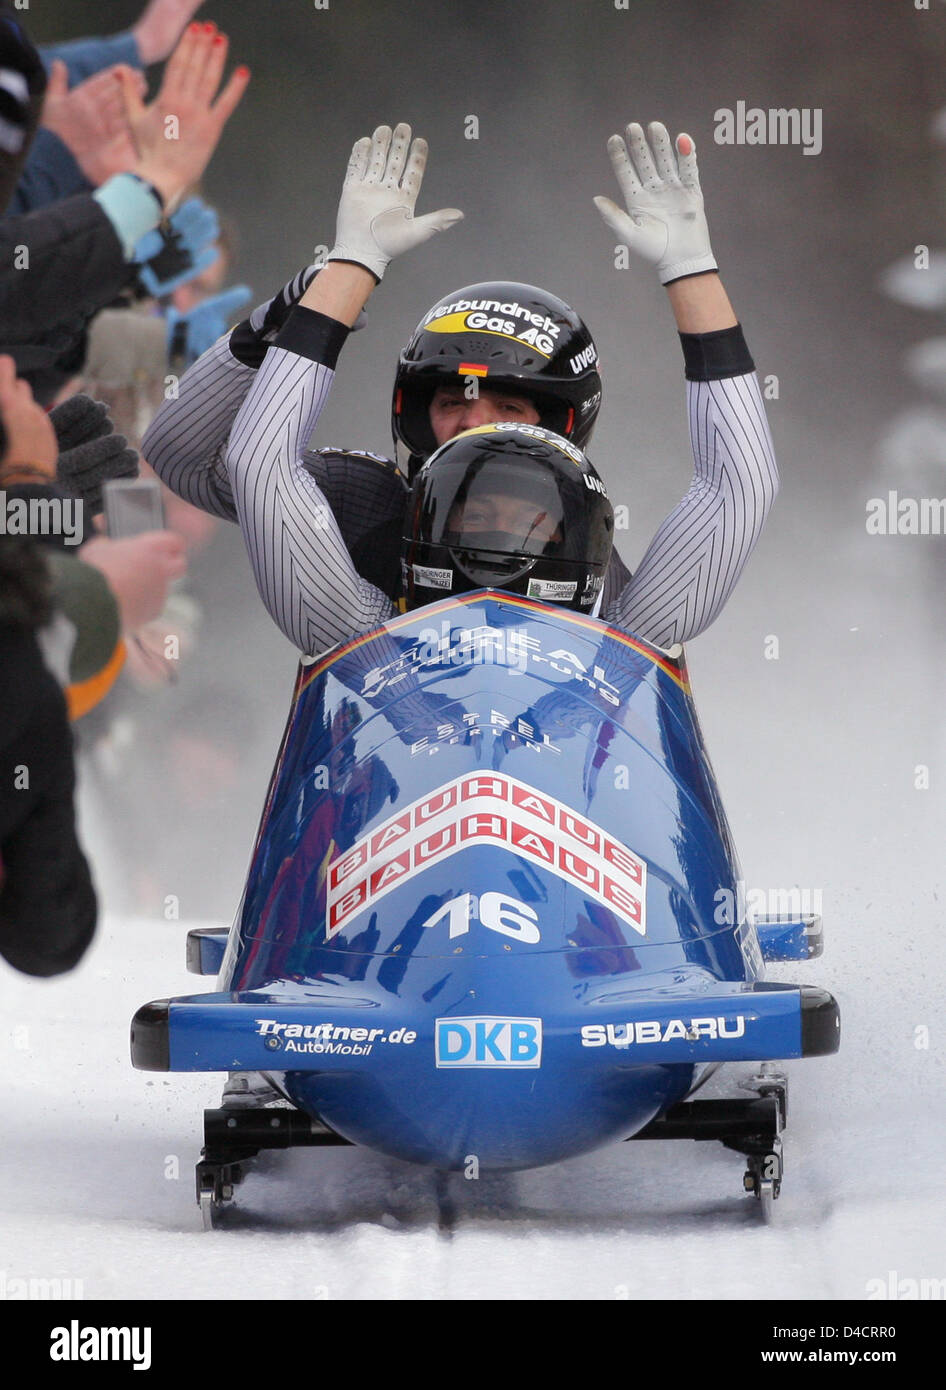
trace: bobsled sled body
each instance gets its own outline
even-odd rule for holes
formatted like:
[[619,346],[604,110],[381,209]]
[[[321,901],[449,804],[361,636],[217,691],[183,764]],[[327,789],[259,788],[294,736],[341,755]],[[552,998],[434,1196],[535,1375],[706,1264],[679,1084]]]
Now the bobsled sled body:
[[437,1168],[520,1168],[553,1162],[638,1133],[685,1096],[707,1063],[789,1057],[835,1049],[836,1016],[819,992],[761,982],[762,954],[754,925],[737,919],[738,865],[681,663],[606,624],[516,597],[491,592],[465,596],[395,619],[302,669],[257,839],[242,904],[226,945],[216,993],[149,1005],[137,1018],[136,1063],[176,1070],[259,1070],[274,1076],[293,1104],[351,1142]]

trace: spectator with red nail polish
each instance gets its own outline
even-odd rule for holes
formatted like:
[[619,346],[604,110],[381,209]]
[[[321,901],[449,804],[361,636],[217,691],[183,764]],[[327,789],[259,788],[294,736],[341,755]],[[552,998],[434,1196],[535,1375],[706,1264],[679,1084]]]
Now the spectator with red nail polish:
[[[98,186],[108,176],[97,177],[95,158],[99,148],[115,140],[122,111],[119,92],[109,92],[111,74],[118,65],[133,70],[144,92],[143,69],[165,61],[176,46],[189,20],[204,0],[150,0],[134,28],[112,35],[41,46],[37,52],[50,83],[43,118],[7,212],[23,214]],[[107,172],[129,167],[125,164]]]
[[[175,47],[155,101],[145,106],[138,78],[130,67],[117,67],[115,85],[126,129],[125,169],[108,177],[94,193],[70,198],[31,214],[0,220],[0,351],[10,352],[44,404],[52,400],[61,385],[81,367],[86,324],[99,309],[115,300],[136,276],[135,248],[143,236],[172,211],[205,170],[227,122],[247,89],[248,73],[240,67],[221,88],[229,43],[215,43],[216,35],[194,25]],[[166,119],[173,114],[180,123],[181,139],[165,140]],[[27,248],[30,275],[22,275],[17,248]]]

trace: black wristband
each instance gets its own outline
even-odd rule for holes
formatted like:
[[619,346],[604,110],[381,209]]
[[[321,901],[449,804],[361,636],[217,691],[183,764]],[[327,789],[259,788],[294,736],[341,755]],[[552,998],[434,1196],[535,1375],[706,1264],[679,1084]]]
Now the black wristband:
[[269,345],[260,333],[253,329],[250,320],[246,319],[235,327],[230,333],[229,348],[231,355],[243,365],[256,369],[261,366]]
[[288,350],[333,370],[350,331],[349,327],[330,317],[300,305],[294,305],[274,341],[274,345]]
[[740,324],[731,327],[703,334],[679,333],[684,355],[686,380],[705,381],[722,379],[746,374],[754,370],[754,363],[745,340]]

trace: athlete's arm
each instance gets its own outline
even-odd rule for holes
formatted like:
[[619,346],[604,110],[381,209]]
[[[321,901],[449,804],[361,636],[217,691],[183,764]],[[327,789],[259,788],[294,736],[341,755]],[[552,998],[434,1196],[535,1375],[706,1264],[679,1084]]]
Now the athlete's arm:
[[255,376],[232,430],[226,461],[236,509],[261,598],[280,629],[303,652],[313,655],[392,615],[391,599],[358,576],[331,510],[301,456],[329,394],[337,358],[347,335],[347,325],[299,305],[290,315]]
[[304,652],[314,654],[392,614],[391,600],[357,574],[332,511],[303,460],[303,452],[330,390],[338,355],[350,329],[391,259],[451,225],[462,215],[450,208],[415,219],[414,208],[426,163],[427,143],[411,140],[410,128],[402,124],[393,129],[381,127],[353,147],[339,207],[336,240],[325,270],[309,286],[272,344],[239,412],[231,434],[226,461],[236,509],[261,596],[278,626]]
[[661,525],[628,586],[603,617],[664,648],[691,639],[712,623],[728,599],[760,535],[778,490],[778,472],[761,394],[741,330],[738,326],[704,334],[681,334],[686,361],[689,426],[695,466],[693,479],[687,494]]
[[713,271],[706,271],[671,282],[666,287],[670,304],[680,333],[702,334],[736,327],[738,321],[718,273]]
[[386,126],[354,144],[338,214],[336,240],[324,271],[316,277],[314,265],[303,270],[275,296],[202,356],[181,379],[174,397],[163,404],[142,440],[142,453],[162,481],[181,498],[216,516],[238,519],[224,460],[227,440],[267,349],[296,302],[351,326],[392,258],[449,226],[463,215],[449,208],[415,219],[413,212],[426,164],[427,146],[423,140],[410,141],[410,128],[400,124],[393,132]]
[[149,426],[142,443],[142,453],[169,489],[188,503],[214,515],[236,522],[237,516],[224,460],[227,441],[239,410],[270,345],[289,314],[320,270],[311,264],[297,273],[278,293],[255,308],[252,314],[204,353],[182,377],[170,399],[165,401]]
[[603,219],[628,247],[655,264],[674,313],[685,355],[690,436],[696,470],[688,493],[660,527],[633,578],[604,615],[660,646],[672,646],[702,632],[721,611],[758,539],[779,485],[771,438],[751,357],[720,277],[710,243],[693,139],[679,134],[675,147],[662,123],[649,125],[650,145],[636,122],[608,141],[608,149],[627,211],[602,196],[594,199]]
[[189,368],[177,385],[176,393],[161,406],[142,439],[141,454],[165,485],[185,501],[213,515],[236,522],[237,515],[224,460],[226,444],[238,412],[256,375],[255,368],[243,364],[232,354],[228,336],[220,339]]

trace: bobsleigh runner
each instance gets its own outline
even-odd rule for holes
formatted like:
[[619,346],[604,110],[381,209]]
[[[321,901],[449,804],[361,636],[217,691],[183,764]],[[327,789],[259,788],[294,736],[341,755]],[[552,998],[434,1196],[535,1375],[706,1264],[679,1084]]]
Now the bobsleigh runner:
[[[820,988],[762,980],[765,961],[804,960],[821,952],[817,918],[737,920],[737,862],[681,661],[599,621],[500,591],[479,591],[398,617],[301,668],[237,916],[230,932],[198,929],[188,937],[188,968],[218,977],[215,992],[149,1002],[132,1021],[134,1066],[159,1071],[263,1072],[285,1099],[281,1105],[208,1110],[196,1186],[206,1225],[231,1197],[246,1162],[264,1148],[353,1143],[445,1173],[476,1163],[479,1171],[539,1167],[627,1139],[715,1139],[747,1158],[744,1185],[767,1211],[780,1190],[787,1084],[774,1061],[835,1053],[839,1043],[838,1005]],[[760,1063],[738,1099],[687,1099],[720,1063]]]

